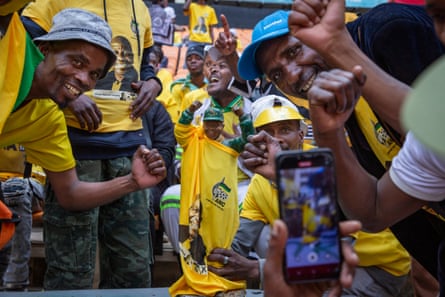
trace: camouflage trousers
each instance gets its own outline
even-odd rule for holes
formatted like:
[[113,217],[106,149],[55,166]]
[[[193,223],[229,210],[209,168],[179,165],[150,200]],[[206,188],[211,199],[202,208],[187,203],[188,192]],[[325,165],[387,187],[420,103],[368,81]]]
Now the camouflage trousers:
[[0,275],[3,279],[4,286],[27,286],[29,283],[29,270],[28,263],[30,258],[31,246],[32,213],[31,209],[33,193],[33,187],[40,187],[43,191],[43,187],[37,182],[31,179],[15,178],[11,178],[1,183],[5,204],[16,214],[20,217],[20,221],[16,226],[14,236],[0,252]]
[[[44,235],[47,269],[44,279],[44,288],[48,290],[65,289],[85,289],[92,288],[94,276],[97,243],[99,246],[100,272],[99,288],[142,288],[151,286],[151,280],[150,265],[153,261],[151,240],[149,235],[149,190],[134,192],[122,197],[114,202],[88,211],[78,212],[71,212],[64,209],[59,205],[53,191],[49,187],[45,203],[44,222]],[[110,160],[89,160],[77,161],[76,168],[80,180],[87,181],[104,181],[128,174],[131,170],[131,158],[124,157]]]

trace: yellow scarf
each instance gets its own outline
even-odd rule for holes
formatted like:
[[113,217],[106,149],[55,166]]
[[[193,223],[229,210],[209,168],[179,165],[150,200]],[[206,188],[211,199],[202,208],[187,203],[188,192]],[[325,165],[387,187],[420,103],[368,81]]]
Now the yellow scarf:
[[5,36],[0,41],[0,79],[0,94],[2,102],[2,107],[0,110],[0,134],[6,121],[13,108],[19,92],[25,59],[26,37],[26,32],[17,13],[14,13]]

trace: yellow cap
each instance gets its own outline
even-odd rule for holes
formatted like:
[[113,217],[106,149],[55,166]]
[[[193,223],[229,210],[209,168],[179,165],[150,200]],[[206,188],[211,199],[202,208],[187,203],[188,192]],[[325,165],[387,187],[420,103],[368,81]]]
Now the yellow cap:
[[252,105],[252,114],[253,124],[255,128],[271,123],[279,121],[290,120],[303,120],[304,118],[300,113],[298,109],[292,102],[285,98],[280,96],[274,95],[267,95],[256,100]]

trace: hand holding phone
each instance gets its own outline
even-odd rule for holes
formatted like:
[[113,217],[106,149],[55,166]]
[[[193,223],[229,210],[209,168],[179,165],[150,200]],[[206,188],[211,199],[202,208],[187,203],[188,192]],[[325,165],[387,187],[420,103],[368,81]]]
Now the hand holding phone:
[[[290,284],[285,281],[282,271],[283,263],[283,256],[288,236],[287,228],[285,224],[282,220],[276,220],[273,225],[269,242],[268,252],[266,261],[264,265],[264,280],[263,284],[264,292],[264,297],[277,296],[283,297],[306,296],[322,296],[329,289],[329,297],[340,296],[342,289],[351,287],[353,280],[355,269],[359,262],[359,258],[353,249],[350,243],[342,241],[342,252],[344,256],[344,260],[341,271],[340,278],[338,281],[328,281],[312,283],[300,283]],[[340,222],[339,227],[342,236],[347,236],[362,229],[360,221],[349,220]]]
[[338,224],[338,208],[333,155],[329,149],[315,149],[307,151],[281,151],[276,158],[276,164],[277,184],[279,192],[280,218],[286,223],[289,233],[284,256],[284,274],[288,283],[316,282],[326,280],[338,279],[342,262],[340,238]]

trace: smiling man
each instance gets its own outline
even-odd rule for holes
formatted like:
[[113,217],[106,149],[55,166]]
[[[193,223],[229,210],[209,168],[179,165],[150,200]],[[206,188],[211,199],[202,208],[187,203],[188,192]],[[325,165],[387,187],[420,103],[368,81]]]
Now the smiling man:
[[[172,296],[217,296],[222,295],[245,296],[245,283],[241,281],[231,281],[214,274],[208,270],[207,256],[209,251],[216,247],[228,248],[237,229],[239,220],[238,203],[237,157],[247,142],[247,136],[255,132],[250,118],[250,114],[243,112],[243,98],[226,89],[232,77],[232,72],[225,58],[214,48],[209,48],[206,53],[205,64],[205,71],[209,82],[207,87],[208,93],[213,96],[203,102],[208,105],[196,121],[203,121],[202,125],[196,126],[191,124],[195,113],[198,109],[202,110],[202,103],[198,101],[193,102],[187,109],[183,111],[179,120],[175,127],[175,135],[178,142],[184,150],[181,162],[181,175],[182,181],[180,198],[178,244],[183,276],[170,287],[169,291]],[[242,132],[240,137],[227,139],[222,134],[229,111],[231,115],[237,117]],[[233,126],[231,125],[228,133],[235,134]],[[221,222],[227,223],[224,228],[220,228]],[[231,118],[231,124],[235,123]]]
[[62,207],[72,210],[84,210],[116,200],[124,194],[155,185],[165,177],[165,168],[159,156],[142,147],[134,154],[132,172],[125,176],[104,182],[92,183],[79,181],[75,169],[75,164],[63,114],[59,107],[77,99],[81,93],[94,87],[98,79],[104,76],[115,60],[114,52],[110,46],[111,30],[104,20],[93,14],[80,9],[69,9],[62,11],[54,17],[52,29],[48,33],[37,40],[39,48],[35,46],[23,26],[13,4],[20,1],[1,1],[0,6],[0,26],[2,34],[0,41],[0,95],[2,99],[0,111],[0,147],[20,143],[25,149],[28,161],[43,167],[47,176],[59,198]]
[[[411,83],[420,71],[443,52],[434,31],[431,20],[422,7],[394,4],[388,4],[377,7],[348,25],[348,31],[344,30],[342,37],[352,38],[360,47],[358,55],[372,57],[384,70],[407,83]],[[241,77],[250,80],[260,77],[266,77],[292,100],[299,98],[305,98],[314,81],[320,72],[331,69],[333,65],[342,66],[333,58],[328,59],[293,35],[299,30],[297,25],[289,28],[289,12],[277,11],[261,20],[255,27],[252,34],[252,42],[243,52],[238,65],[238,70]],[[400,102],[396,100],[378,101],[373,91],[379,88],[378,81],[390,81],[394,79],[381,70],[378,79],[364,85],[363,94],[367,101],[361,99],[356,109],[355,116],[350,118],[346,124],[352,147],[360,161],[368,172],[376,176],[382,175],[398,150],[394,129],[400,131],[397,118]],[[389,230],[377,234],[360,233],[356,245],[358,253],[361,257],[361,265],[370,269],[358,269],[364,272],[358,283],[364,284],[363,288],[355,286],[354,290],[370,290],[365,279],[373,280],[377,274],[380,279],[372,282],[383,292],[388,287],[394,297],[404,287],[409,269],[409,256]],[[428,50],[418,52],[417,44],[429,44]],[[216,41],[228,50],[231,44]],[[396,285],[387,286],[388,279],[395,280]],[[384,237],[387,245],[366,243],[381,242]],[[402,92],[407,90],[406,86],[396,91]],[[317,48],[323,48],[326,44],[319,44]],[[227,50],[226,55],[232,54]],[[399,55],[393,54],[400,51]]]

